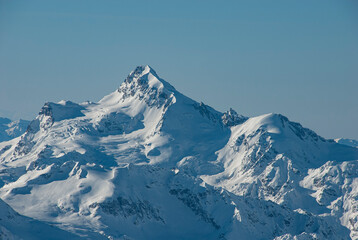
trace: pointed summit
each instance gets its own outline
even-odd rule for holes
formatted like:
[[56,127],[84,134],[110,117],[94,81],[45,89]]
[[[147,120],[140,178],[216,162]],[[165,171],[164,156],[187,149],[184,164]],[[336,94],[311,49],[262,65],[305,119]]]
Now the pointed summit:
[[125,81],[130,83],[131,82],[136,79],[139,79],[145,75],[146,75],[150,73],[154,76],[158,77],[155,71],[148,65],[144,65],[146,66],[137,66],[128,76]]
[[157,74],[155,70],[148,65],[144,65],[146,66],[137,66],[128,76],[123,83],[120,88],[124,85],[136,85],[142,87],[149,87],[153,88],[153,87],[158,89],[165,88],[170,91],[175,91],[174,87],[164,80],[160,78]]
[[176,91],[174,87],[164,80],[159,77],[153,68],[148,65],[143,66],[138,66],[132,71],[121,85],[118,90],[118,92],[122,93],[122,99],[127,99],[128,97],[132,97],[140,99],[144,99],[149,105],[160,105],[173,95]]

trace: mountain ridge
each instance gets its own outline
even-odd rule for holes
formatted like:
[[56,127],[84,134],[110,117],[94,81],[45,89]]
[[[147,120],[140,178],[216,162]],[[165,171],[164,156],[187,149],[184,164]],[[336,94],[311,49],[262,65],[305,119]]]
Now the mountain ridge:
[[78,104],[68,101],[56,103],[46,103],[22,136],[0,144],[0,197],[19,213],[45,223],[54,223],[63,230],[87,239],[205,239],[335,239],[358,239],[358,230],[355,195],[358,191],[355,181],[355,170],[350,170],[348,166],[357,169],[358,149],[326,140],[310,130],[280,114],[269,114],[248,118],[237,113],[232,109],[223,113],[185,96],[164,80],[149,66],[139,66],[129,74],[120,87],[96,103],[88,102]]

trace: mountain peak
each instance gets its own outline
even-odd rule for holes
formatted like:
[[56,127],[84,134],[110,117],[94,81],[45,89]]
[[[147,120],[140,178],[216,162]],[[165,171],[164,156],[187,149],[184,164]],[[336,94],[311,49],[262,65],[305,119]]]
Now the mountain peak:
[[229,127],[234,126],[240,124],[244,122],[249,118],[242,115],[239,115],[236,111],[231,108],[229,110],[225,112],[222,116],[222,120],[224,124],[224,125]]
[[176,91],[174,87],[170,84],[164,80],[159,77],[153,68],[148,65],[143,66],[137,66],[128,76],[121,85],[118,90],[118,92],[123,93],[122,98],[125,99],[129,97],[133,97],[141,99],[145,99],[149,104],[149,102],[153,103],[154,101],[161,100],[158,102],[162,103],[172,95]]
[[153,88],[160,89],[165,88],[170,91],[175,91],[175,88],[167,82],[159,77],[154,69],[149,66],[150,65],[147,65],[143,66],[137,66],[127,77],[123,83],[120,88],[121,88],[125,86],[132,85],[142,88]]
[[157,77],[155,70],[148,65],[140,65],[142,66],[137,66],[128,76],[125,81],[131,82],[134,79],[138,79],[142,77],[147,74],[151,73],[153,75]]

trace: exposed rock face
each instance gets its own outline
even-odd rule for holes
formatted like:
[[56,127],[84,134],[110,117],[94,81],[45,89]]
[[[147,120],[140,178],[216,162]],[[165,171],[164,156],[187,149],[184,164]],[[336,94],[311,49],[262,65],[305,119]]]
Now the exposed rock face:
[[240,115],[234,110],[231,107],[230,110],[226,112],[222,115],[222,120],[224,125],[230,127],[240,124],[246,121],[248,118],[244,116]]

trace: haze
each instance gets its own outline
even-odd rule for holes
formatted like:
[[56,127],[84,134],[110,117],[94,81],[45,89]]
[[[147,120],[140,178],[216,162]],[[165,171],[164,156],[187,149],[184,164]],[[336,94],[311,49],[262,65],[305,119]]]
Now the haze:
[[79,102],[87,100],[96,101],[115,90],[135,66],[148,64],[154,68],[158,74],[186,95],[198,101],[202,101],[220,111],[226,111],[231,107],[241,114],[248,116],[254,116],[270,112],[280,113],[327,138],[345,137],[358,139],[358,96],[357,92],[358,86],[358,2],[352,1],[226,1],[110,1],[79,0],[75,1],[12,1],[0,0],[0,116],[13,118],[33,119],[46,101],[58,102],[63,99]]

